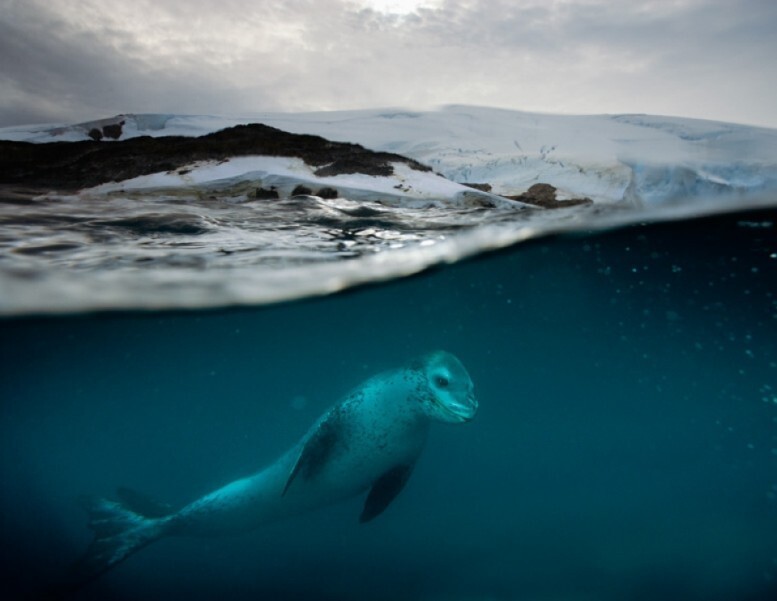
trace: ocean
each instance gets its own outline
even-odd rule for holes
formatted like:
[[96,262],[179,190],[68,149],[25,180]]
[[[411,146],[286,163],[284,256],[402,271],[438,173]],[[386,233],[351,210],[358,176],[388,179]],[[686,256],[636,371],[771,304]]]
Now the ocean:
[[[127,485],[177,507],[268,464],[296,442],[328,407],[369,377],[439,348],[455,354],[469,370],[481,408],[472,423],[434,425],[427,445],[405,489],[382,515],[366,525],[358,522],[362,497],[229,538],[166,538],[146,548],[77,593],[75,599],[479,600],[765,600],[777,597],[777,210],[772,207],[562,232],[459,258],[420,273],[332,292],[262,304],[186,309],[150,305],[56,312],[41,310],[7,312],[0,322],[0,444],[3,598],[36,599],[57,585],[92,540],[79,495],[110,495]],[[140,240],[163,240],[173,256],[180,246],[193,248],[192,231],[170,227]],[[17,254],[26,261],[89,250],[80,244]],[[110,298],[111,279],[95,280],[80,298]],[[113,245],[115,260],[132,271],[137,248]],[[30,307],[56,306],[56,289],[42,287]],[[55,257],[47,265],[67,270]]]

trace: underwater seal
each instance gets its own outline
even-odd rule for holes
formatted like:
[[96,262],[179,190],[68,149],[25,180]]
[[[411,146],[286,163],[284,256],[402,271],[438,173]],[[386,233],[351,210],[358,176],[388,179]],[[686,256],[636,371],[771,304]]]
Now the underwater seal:
[[250,531],[265,523],[337,502],[369,490],[360,519],[364,523],[381,514],[404,487],[423,448],[431,422],[463,423],[473,418],[478,406],[469,374],[459,360],[448,352],[438,351],[420,358],[403,368],[376,375],[353,390],[319,419],[299,442],[272,464],[255,474],[232,482],[175,511],[128,489],[118,489],[119,502],[92,496],[84,499],[95,538],[74,573],[71,590],[82,586],[149,544],[165,536],[216,536]]

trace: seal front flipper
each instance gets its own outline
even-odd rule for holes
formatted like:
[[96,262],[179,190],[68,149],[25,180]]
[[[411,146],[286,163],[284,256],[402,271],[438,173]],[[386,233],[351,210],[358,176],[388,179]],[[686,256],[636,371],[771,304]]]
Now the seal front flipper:
[[294,480],[300,472],[307,479],[314,477],[331,458],[336,447],[343,434],[343,420],[341,416],[341,407],[336,407],[323,419],[304,444],[285,484],[282,495],[285,495]]
[[364,523],[369,521],[381,514],[401,491],[405,485],[413,469],[414,465],[400,465],[391,469],[385,473],[375,481],[365,502],[364,508],[360,518],[360,522]]

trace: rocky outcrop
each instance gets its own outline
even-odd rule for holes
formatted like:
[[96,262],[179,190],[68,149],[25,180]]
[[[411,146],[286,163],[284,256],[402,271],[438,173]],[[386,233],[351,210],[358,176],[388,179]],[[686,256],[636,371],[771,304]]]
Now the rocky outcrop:
[[474,183],[462,182],[462,185],[481,191],[486,192],[492,192],[492,185],[487,183]]
[[[543,183],[533,184],[525,193],[518,195],[500,195],[504,198],[528,204],[533,206],[552,209],[588,204],[593,204],[592,200],[588,198],[576,198],[561,200],[556,199],[557,192],[557,188],[549,184]],[[484,192],[492,193],[492,185],[488,183],[474,183],[462,182],[462,185]]]
[[300,184],[294,188],[292,192],[292,196],[297,196],[312,195],[313,193],[312,189]]
[[402,163],[421,171],[432,171],[428,167],[412,159],[388,152],[374,152],[356,144],[329,141],[318,136],[294,134],[261,124],[241,125],[196,138],[176,136],[162,137],[139,137],[107,143],[102,139],[121,136],[121,123],[94,129],[93,141],[42,143],[0,141],[0,184],[42,186],[68,190],[80,189],[114,181],[121,181],[148,174],[178,170],[197,161],[222,160],[234,157],[254,155],[296,157],[316,168],[315,173],[319,177],[355,173],[379,176],[393,175],[393,163]]
[[272,186],[268,189],[261,187],[257,188],[255,194],[255,198],[261,200],[270,200],[279,198],[279,194],[275,186]]
[[518,195],[505,196],[505,198],[544,208],[561,208],[582,205],[592,204],[594,202],[589,198],[576,198],[560,200],[556,199],[557,190],[554,186],[544,183],[538,183],[530,187],[527,191],[522,194]]
[[317,191],[316,195],[322,198],[327,199],[333,199],[338,197],[339,195],[337,190],[333,188],[329,187],[324,187]]
[[118,140],[121,136],[123,132],[123,127],[126,121],[121,121],[117,123],[107,124],[101,127],[94,127],[88,131],[88,136],[95,141],[100,141],[105,137],[114,140]]

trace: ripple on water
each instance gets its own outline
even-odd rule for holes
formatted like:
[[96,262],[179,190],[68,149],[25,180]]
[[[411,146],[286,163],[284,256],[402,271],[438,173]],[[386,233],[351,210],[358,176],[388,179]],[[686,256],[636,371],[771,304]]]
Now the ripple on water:
[[53,253],[59,253],[81,248],[84,246],[79,243],[68,243],[54,243],[35,246],[26,246],[14,248],[12,252],[23,255],[43,255]]
[[441,262],[453,262],[478,253],[555,232],[608,227],[659,218],[688,217],[687,213],[651,215],[633,207],[593,205],[566,208],[550,211],[500,208],[398,207],[369,202],[301,196],[275,201],[234,202],[199,196],[160,196],[150,191],[144,195],[99,197],[79,196],[37,196],[20,211],[18,204],[0,202],[0,223],[2,230],[0,261],[0,314],[123,308],[198,307],[274,302],[337,291],[355,285],[407,275]]
[[122,228],[137,235],[144,236],[158,234],[189,235],[199,235],[214,231],[217,225],[209,223],[203,216],[187,213],[145,213],[116,219],[98,220],[90,222],[90,226],[95,227]]

